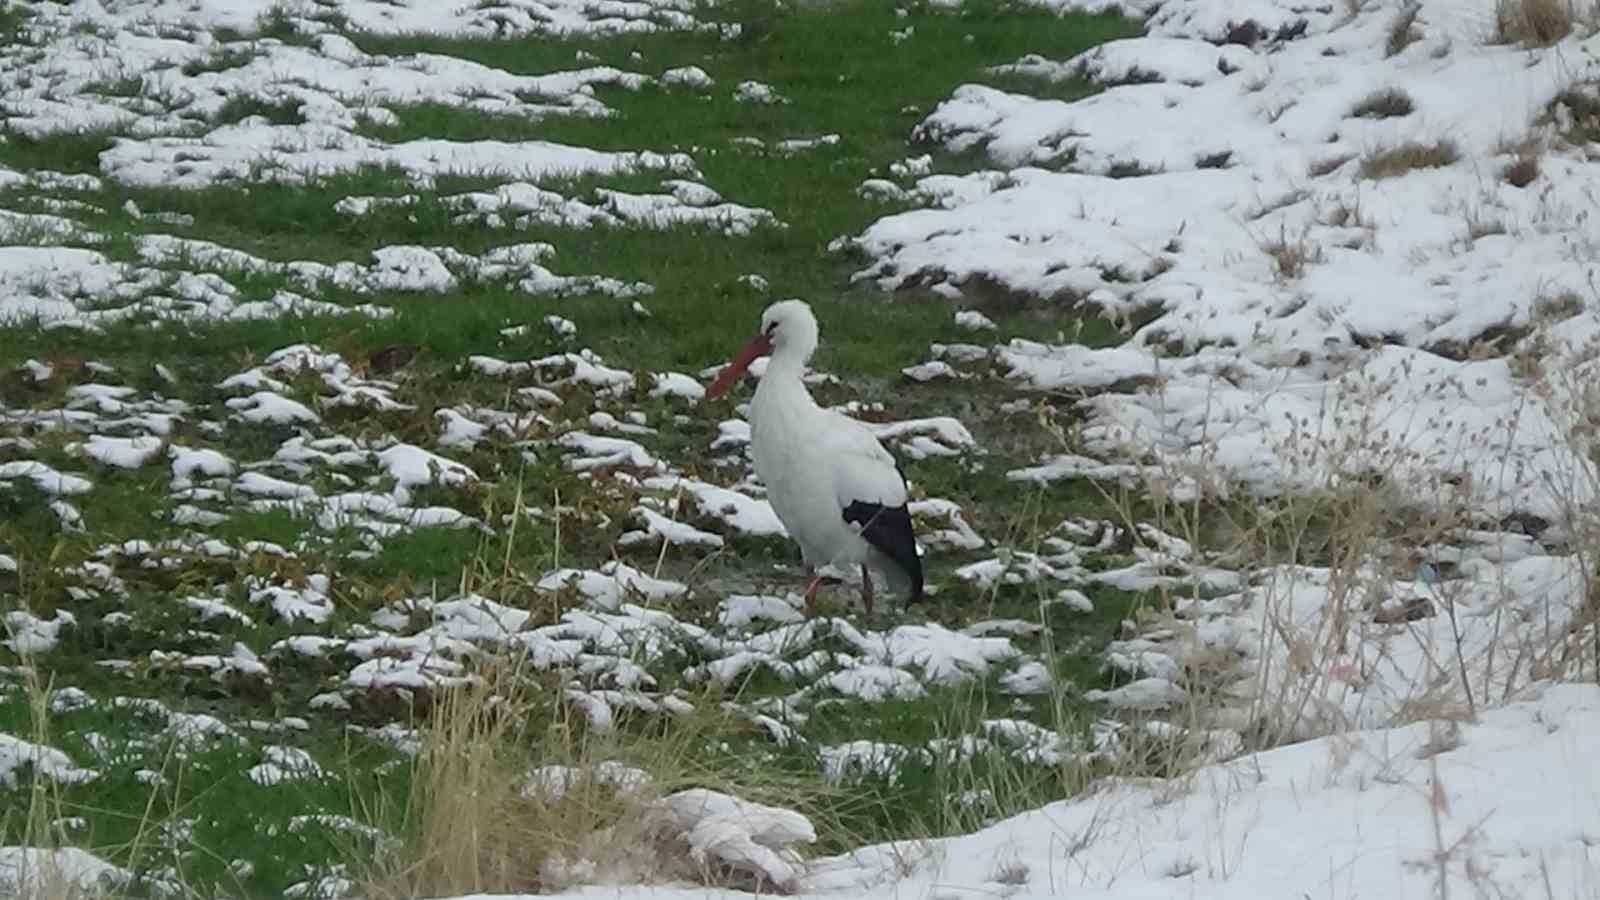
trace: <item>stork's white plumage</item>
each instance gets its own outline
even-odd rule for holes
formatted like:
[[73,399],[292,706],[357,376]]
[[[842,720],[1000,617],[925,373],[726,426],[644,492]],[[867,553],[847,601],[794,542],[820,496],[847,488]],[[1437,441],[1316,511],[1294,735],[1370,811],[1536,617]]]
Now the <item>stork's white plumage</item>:
[[[862,566],[864,606],[871,613],[873,593],[869,568],[881,571],[896,590],[906,592],[912,602],[923,597],[923,575],[907,505],[907,485],[893,457],[863,424],[816,404],[802,382],[803,369],[818,344],[818,325],[809,305],[797,299],[773,304],[764,312],[760,332],[718,377],[706,394],[709,400],[724,394],[759,356],[771,354],[751,405],[752,446],[756,472],[765,485],[774,511],[801,548],[808,573],[823,565]],[[808,607],[813,603],[820,578],[813,577],[805,590]]]

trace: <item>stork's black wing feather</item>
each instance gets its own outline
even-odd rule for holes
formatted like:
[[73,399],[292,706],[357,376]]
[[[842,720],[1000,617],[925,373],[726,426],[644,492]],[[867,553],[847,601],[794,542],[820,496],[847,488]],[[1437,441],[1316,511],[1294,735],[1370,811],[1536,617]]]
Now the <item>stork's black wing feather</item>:
[[892,507],[861,501],[854,501],[844,508],[842,517],[845,521],[859,526],[861,537],[887,557],[907,575],[912,586],[908,602],[920,601],[923,597],[924,579],[911,519],[907,506]]

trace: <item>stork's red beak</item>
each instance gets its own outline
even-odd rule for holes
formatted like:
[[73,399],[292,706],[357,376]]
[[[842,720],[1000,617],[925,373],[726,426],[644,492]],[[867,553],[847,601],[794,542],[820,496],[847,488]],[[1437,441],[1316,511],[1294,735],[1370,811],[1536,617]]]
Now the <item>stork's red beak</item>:
[[765,334],[759,334],[751,340],[734,360],[720,372],[717,378],[708,389],[706,395],[706,400],[714,400],[726,393],[739,378],[743,375],[754,360],[761,356],[770,354],[773,348],[771,339]]

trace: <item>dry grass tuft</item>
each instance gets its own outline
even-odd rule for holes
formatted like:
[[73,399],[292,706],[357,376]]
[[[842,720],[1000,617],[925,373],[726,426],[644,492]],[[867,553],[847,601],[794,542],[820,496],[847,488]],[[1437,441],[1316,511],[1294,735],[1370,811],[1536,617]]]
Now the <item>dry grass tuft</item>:
[[1308,168],[1308,172],[1311,177],[1323,177],[1336,171],[1355,157],[1348,155],[1337,155],[1325,159],[1313,162]]
[[1410,115],[1416,108],[1410,96],[1402,90],[1390,88],[1372,93],[1355,105],[1349,115],[1353,117],[1379,119]]
[[[430,709],[424,745],[417,756],[409,806],[409,838],[404,846],[376,862],[365,894],[379,899],[483,893],[533,893],[557,891],[601,868],[656,875],[661,861],[647,858],[654,846],[644,808],[657,797],[655,781],[643,784],[607,777],[583,740],[565,729],[544,737],[527,733],[528,703],[520,671],[503,665],[480,680],[442,693]],[[572,766],[554,779],[529,779],[537,763],[560,760]]]
[[1503,220],[1474,213],[1467,213],[1466,218],[1467,231],[1469,242],[1486,237],[1508,234],[1508,229]]
[[1444,140],[1430,144],[1413,142],[1382,150],[1374,151],[1362,160],[1359,172],[1360,178],[1378,180],[1400,176],[1417,169],[1445,167],[1455,162],[1460,158],[1459,150],[1453,141]]
[[1562,143],[1575,147],[1582,147],[1600,141],[1600,94],[1596,93],[1594,85],[1591,83],[1573,86],[1556,97],[1549,106],[1545,118],[1553,126]]
[[991,880],[997,883],[1013,887],[1019,887],[1028,883],[1031,876],[1030,866],[1019,860],[1010,860],[997,866],[991,876]]
[[1386,57],[1392,57],[1401,53],[1409,46],[1422,37],[1415,25],[1420,9],[1420,3],[1412,2],[1402,8],[1390,25],[1386,46]]
[[1359,196],[1348,200],[1338,200],[1320,217],[1320,221],[1326,225],[1342,228],[1359,228],[1371,231],[1375,227],[1374,223],[1362,214]]
[[1261,244],[1261,249],[1272,259],[1276,276],[1281,281],[1285,282],[1294,280],[1300,277],[1310,265],[1322,262],[1324,258],[1324,251],[1320,245],[1304,236],[1297,239],[1290,239],[1285,230],[1280,229],[1280,235],[1275,239]]
[[1499,0],[1495,12],[1495,42],[1503,44],[1518,44],[1527,48],[1549,47],[1571,34],[1580,15],[1574,0]]
[[1533,316],[1536,322],[1560,322],[1578,315],[1585,309],[1585,304],[1581,296],[1576,291],[1566,290],[1551,296],[1544,296],[1535,300],[1533,308]]
[[385,898],[452,895],[469,893],[534,891],[538,886],[544,861],[555,851],[554,840],[563,824],[557,816],[543,822],[526,820],[516,790],[526,768],[511,749],[523,736],[516,701],[499,697],[488,680],[444,692],[430,708],[425,743],[416,757],[410,807],[410,843],[393,857],[378,861],[381,872],[365,892],[370,896]]

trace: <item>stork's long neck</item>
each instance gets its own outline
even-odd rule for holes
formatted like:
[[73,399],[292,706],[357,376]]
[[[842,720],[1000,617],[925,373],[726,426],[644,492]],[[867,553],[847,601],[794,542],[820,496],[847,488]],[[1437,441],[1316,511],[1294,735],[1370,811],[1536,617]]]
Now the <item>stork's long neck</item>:
[[753,404],[758,416],[766,410],[775,410],[777,415],[790,416],[814,410],[818,408],[805,386],[802,378],[808,353],[796,352],[796,347],[785,347],[774,350],[758,385]]

